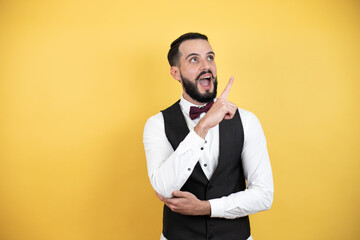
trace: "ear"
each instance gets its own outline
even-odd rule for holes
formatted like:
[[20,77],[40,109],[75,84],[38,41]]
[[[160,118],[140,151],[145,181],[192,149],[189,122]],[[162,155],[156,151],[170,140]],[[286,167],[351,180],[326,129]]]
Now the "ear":
[[174,79],[180,82],[181,79],[179,67],[175,66],[171,66],[170,71],[171,74]]

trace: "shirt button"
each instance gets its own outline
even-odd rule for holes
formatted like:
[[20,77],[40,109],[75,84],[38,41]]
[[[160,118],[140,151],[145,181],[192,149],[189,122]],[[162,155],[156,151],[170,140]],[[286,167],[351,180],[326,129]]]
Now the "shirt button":
[[205,145],[207,143],[206,139],[205,141]]
[[188,171],[192,170],[190,169],[192,168],[188,168]]
[[204,167],[207,167],[207,164],[204,164]]
[[202,150],[205,148],[201,147],[201,151]]

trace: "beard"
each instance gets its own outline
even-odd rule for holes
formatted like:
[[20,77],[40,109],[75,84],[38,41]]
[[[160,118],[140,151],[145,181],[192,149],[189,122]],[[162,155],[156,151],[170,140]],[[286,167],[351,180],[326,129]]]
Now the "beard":
[[190,80],[182,76],[181,71],[180,74],[185,92],[194,100],[201,103],[207,103],[213,101],[217,94],[217,77],[212,77],[212,79],[214,79],[213,83],[214,87],[213,91],[208,90],[204,93],[203,94],[199,92],[198,86],[198,82],[201,75],[207,73],[213,73],[210,71],[206,71],[208,72],[203,72],[199,74],[194,83]]

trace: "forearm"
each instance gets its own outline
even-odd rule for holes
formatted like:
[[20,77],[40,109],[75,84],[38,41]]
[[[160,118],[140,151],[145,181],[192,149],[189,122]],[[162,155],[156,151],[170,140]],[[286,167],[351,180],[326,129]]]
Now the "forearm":
[[186,137],[179,145],[175,152],[164,133],[164,125],[162,115],[156,115],[149,119],[145,126],[144,133],[144,144],[149,177],[152,185],[155,191],[168,198],[172,196],[172,192],[176,190],[180,190],[183,185],[191,174],[196,164],[200,158],[201,152],[201,148],[204,144],[204,140],[199,137],[193,130]]
[[228,196],[216,199],[209,200],[211,207],[211,217],[214,217],[232,219],[247,216],[252,214],[270,209],[273,201],[273,191],[269,189],[270,190],[254,189],[246,189],[246,190],[232,194]]
[[[188,140],[186,137],[184,140],[175,151],[171,153],[170,157],[165,158],[161,161],[157,161],[160,159],[153,159],[161,156],[152,156],[151,154],[147,154],[148,170],[150,181],[155,191],[168,198],[172,196],[173,191],[180,190],[191,174],[200,157],[200,152],[192,149],[200,143],[193,142],[191,138],[194,133],[190,132]],[[196,148],[201,148],[200,146]]]
[[269,210],[272,204],[273,200],[273,196],[274,190],[272,173],[269,161],[265,158],[262,163],[258,167],[256,173],[248,177],[247,188],[243,191],[237,192],[221,198],[215,199],[210,200],[211,208],[211,216],[216,217],[232,219],[242,217],[262,211]]

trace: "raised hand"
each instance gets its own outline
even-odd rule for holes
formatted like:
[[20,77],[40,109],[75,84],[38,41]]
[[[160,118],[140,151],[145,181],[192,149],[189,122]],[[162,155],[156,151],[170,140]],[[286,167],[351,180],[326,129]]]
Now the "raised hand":
[[227,85],[219,97],[220,100],[221,98],[227,100],[228,95],[232,86],[234,79],[234,78],[235,77],[231,76]]
[[236,105],[228,101],[227,102],[227,98],[234,80],[234,77],[232,76],[224,90],[208,112],[207,113],[198,123],[195,127],[194,129],[197,134],[204,139],[209,129],[216,126],[218,124],[224,119],[232,119],[237,109]]

